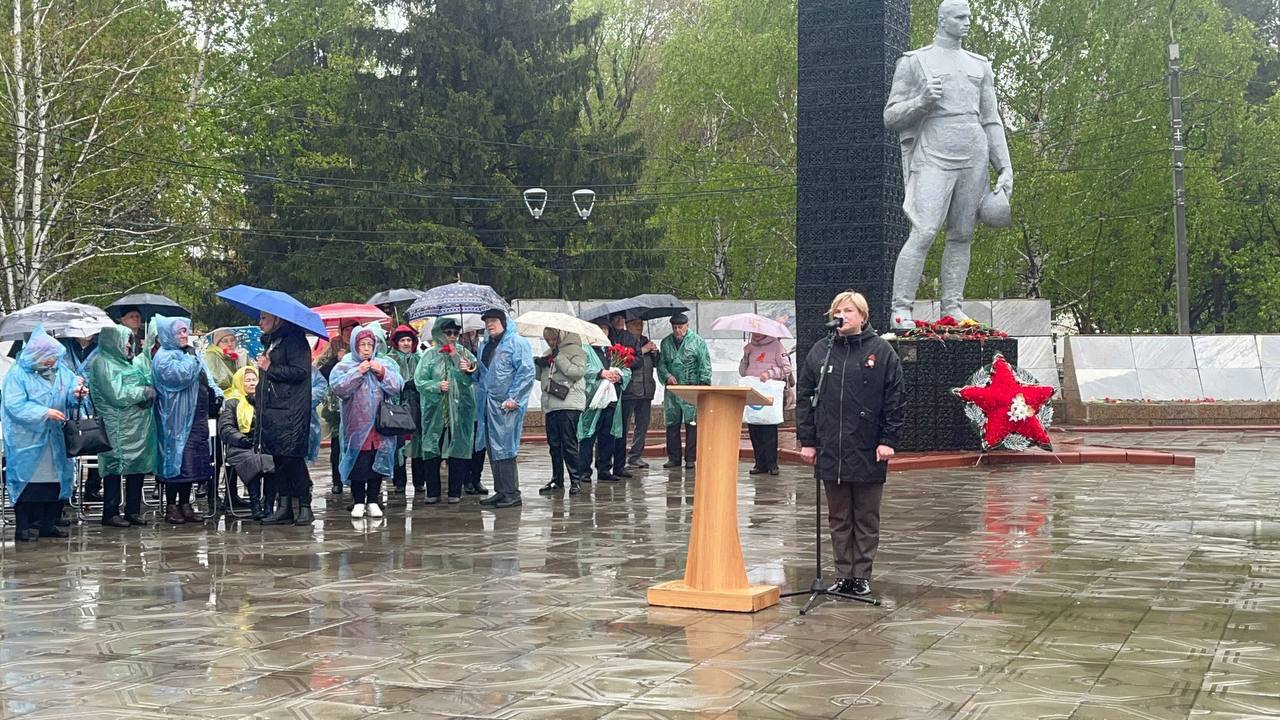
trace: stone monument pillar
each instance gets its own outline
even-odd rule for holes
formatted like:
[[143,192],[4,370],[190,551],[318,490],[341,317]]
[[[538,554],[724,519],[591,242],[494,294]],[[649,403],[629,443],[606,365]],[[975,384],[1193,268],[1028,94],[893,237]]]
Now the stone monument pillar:
[[903,183],[900,148],[895,133],[884,127],[884,110],[897,60],[908,47],[910,23],[909,0],[798,0],[798,30],[797,239],[796,305],[798,337],[798,363],[823,332],[824,314],[836,292],[850,288],[863,292],[870,304],[872,325],[881,332],[887,331],[894,266],[910,229],[903,211]]

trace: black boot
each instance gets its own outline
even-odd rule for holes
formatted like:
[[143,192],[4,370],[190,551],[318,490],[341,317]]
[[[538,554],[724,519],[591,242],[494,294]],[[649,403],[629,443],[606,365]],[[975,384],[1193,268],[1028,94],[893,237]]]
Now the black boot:
[[580,494],[582,490],[582,486],[580,482],[575,479],[570,480],[569,495],[575,495]]
[[294,521],[294,514],[292,505],[293,497],[280,495],[277,502],[277,507],[274,512],[262,520],[263,524],[270,525],[281,525],[292,524]]
[[261,499],[261,495],[256,483],[253,483],[248,486],[250,517],[254,520],[261,520],[265,515]]
[[298,510],[294,524],[300,526],[306,526],[311,525],[315,518],[311,506],[311,496],[309,494],[297,498],[298,506]]

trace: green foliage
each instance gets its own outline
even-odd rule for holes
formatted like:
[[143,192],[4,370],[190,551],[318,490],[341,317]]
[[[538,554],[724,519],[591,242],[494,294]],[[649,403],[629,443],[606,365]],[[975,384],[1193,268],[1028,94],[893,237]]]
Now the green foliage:
[[663,231],[663,247],[672,260],[659,285],[684,297],[789,298],[794,286],[795,258],[796,3],[792,0],[710,0],[663,44],[660,56],[661,72],[642,115],[654,153],[647,176],[665,196],[651,223]]
[[[968,296],[1045,296],[1083,332],[1170,332],[1176,329],[1168,87],[1166,69],[1169,28],[1168,4],[1142,0],[1086,0],[1048,4],[1023,0],[973,0],[976,25],[966,46],[993,59],[1015,166],[1015,228],[1002,232],[979,230]],[[1275,292],[1276,235],[1263,216],[1275,213],[1276,183],[1260,177],[1258,171],[1280,148],[1268,141],[1258,119],[1274,116],[1248,100],[1258,58],[1273,54],[1251,24],[1213,0],[1181,0],[1173,20],[1182,52],[1184,116],[1188,129],[1187,184],[1193,327],[1199,331],[1261,331],[1275,328],[1273,316],[1258,311]],[[925,44],[932,34],[935,3],[915,1],[914,41]]]

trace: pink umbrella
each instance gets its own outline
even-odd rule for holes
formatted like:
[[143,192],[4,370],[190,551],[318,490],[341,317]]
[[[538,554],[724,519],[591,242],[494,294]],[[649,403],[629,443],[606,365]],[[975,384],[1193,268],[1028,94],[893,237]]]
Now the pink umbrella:
[[719,317],[713,322],[711,328],[713,330],[726,330],[760,334],[773,337],[788,339],[793,337],[789,330],[780,322],[755,313],[744,313]]
[[391,318],[375,306],[366,304],[348,303],[334,303],[311,308],[320,316],[329,332],[330,338],[337,337],[342,321],[349,320],[362,324],[375,321],[390,329]]

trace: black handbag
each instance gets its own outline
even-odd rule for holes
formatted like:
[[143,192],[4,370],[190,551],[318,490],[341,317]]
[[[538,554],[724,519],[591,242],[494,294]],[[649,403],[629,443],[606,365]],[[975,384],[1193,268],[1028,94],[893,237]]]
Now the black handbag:
[[375,423],[375,428],[380,434],[388,436],[398,436],[411,434],[417,430],[416,424],[408,407],[385,400],[379,406]]
[[570,385],[558,382],[553,379],[549,379],[547,389],[547,393],[553,397],[560,400],[565,400],[571,391]]
[[256,480],[266,475],[274,474],[275,469],[273,456],[259,453],[254,453],[249,455],[235,466],[236,473],[246,482]]
[[83,402],[79,402],[72,411],[70,416],[63,426],[63,430],[67,457],[95,456],[105,452],[110,452],[113,448],[108,438],[103,421],[99,417],[82,416]]

